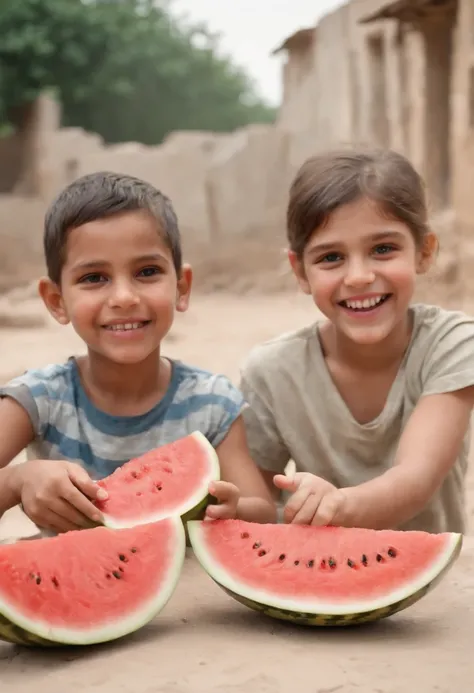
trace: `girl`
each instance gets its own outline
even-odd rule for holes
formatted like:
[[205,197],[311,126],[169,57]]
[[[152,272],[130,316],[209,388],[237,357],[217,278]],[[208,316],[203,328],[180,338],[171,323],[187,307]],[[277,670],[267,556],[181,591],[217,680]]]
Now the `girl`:
[[[287,218],[290,264],[302,290],[311,297],[323,316],[304,328],[278,337],[254,349],[242,369],[241,389],[250,406],[244,413],[248,441],[253,457],[265,475],[269,487],[290,492],[284,511],[284,521],[293,523],[463,532],[465,528],[463,493],[468,451],[468,430],[474,398],[474,319],[460,312],[448,311],[434,305],[412,303],[417,275],[427,272],[437,250],[437,238],[428,226],[424,184],[407,159],[392,151],[359,151],[330,152],[311,158],[301,167],[291,187]],[[283,475],[289,459],[295,463],[296,474]]]

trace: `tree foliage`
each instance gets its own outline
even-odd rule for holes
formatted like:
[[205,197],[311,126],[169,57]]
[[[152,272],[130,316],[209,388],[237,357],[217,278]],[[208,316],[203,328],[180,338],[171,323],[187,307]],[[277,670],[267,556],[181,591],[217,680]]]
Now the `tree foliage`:
[[0,6],[0,116],[18,126],[24,108],[45,88],[55,88],[62,103],[64,125],[80,126],[100,134],[109,142],[135,140],[150,144],[159,143],[168,132],[178,129],[195,129],[228,131],[251,122],[270,122],[274,111],[259,99],[247,75],[228,59],[219,55],[215,39],[203,26],[187,25],[173,16],[169,3],[145,0],[5,0]]

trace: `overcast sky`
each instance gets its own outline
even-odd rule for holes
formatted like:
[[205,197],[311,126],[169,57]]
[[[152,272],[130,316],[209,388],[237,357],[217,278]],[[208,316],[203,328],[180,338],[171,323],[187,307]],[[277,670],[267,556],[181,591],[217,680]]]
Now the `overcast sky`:
[[260,93],[273,103],[278,103],[281,96],[280,71],[281,57],[273,57],[269,54],[288,36],[301,27],[314,25],[321,16],[343,4],[342,0],[175,0],[173,7],[180,13],[185,13],[192,19],[205,20],[210,29],[218,32],[222,35],[221,46],[226,53],[231,54],[236,62],[245,67],[257,83]]

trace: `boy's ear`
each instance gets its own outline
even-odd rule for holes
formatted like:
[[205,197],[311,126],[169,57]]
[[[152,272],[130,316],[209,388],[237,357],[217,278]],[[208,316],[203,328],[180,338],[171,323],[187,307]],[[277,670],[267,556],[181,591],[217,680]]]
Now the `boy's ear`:
[[424,235],[422,247],[418,252],[417,267],[417,274],[425,274],[430,268],[434,260],[439,247],[439,242],[435,233],[431,231]]
[[49,312],[58,323],[65,325],[69,323],[69,318],[67,314],[61,292],[60,287],[47,277],[42,277],[39,281],[38,290],[44,304]]
[[305,294],[311,295],[311,289],[308,281],[307,280],[303,262],[297,255],[294,251],[288,250],[287,252],[290,265],[300,287]]
[[182,267],[180,277],[178,278],[177,287],[176,310],[179,312],[184,312],[188,310],[192,285],[193,275],[191,265],[185,262]]

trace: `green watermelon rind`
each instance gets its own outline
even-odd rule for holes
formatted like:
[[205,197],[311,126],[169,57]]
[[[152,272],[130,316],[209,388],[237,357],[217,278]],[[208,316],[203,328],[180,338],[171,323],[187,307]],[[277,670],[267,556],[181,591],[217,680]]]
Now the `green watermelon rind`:
[[205,510],[211,498],[209,491],[209,484],[220,480],[220,466],[219,459],[214,447],[200,431],[195,431],[188,436],[193,437],[199,444],[208,462],[208,470],[206,475],[199,483],[192,497],[175,508],[172,511],[168,510],[140,516],[136,518],[128,518],[122,521],[103,512],[103,525],[112,529],[116,529],[125,528],[157,521],[164,519],[172,515],[180,515],[184,524],[199,517],[201,513]]
[[241,604],[275,618],[305,625],[319,626],[356,625],[377,620],[394,614],[410,606],[418,601],[436,586],[456,561],[462,549],[463,535],[456,533],[446,533],[447,539],[445,549],[416,579],[397,590],[392,590],[384,596],[363,603],[359,602],[341,604],[314,600],[280,597],[275,594],[244,585],[216,560],[208,548],[203,530],[202,521],[189,521],[187,527],[187,531],[194,555],[204,570],[219,587]]
[[186,548],[185,529],[179,516],[171,516],[166,518],[174,528],[174,536],[173,540],[174,550],[169,564],[167,577],[162,582],[154,597],[143,604],[140,610],[136,609],[126,617],[115,623],[87,631],[62,628],[51,628],[39,620],[35,621],[21,614],[6,603],[6,597],[0,593],[0,639],[15,644],[31,646],[80,646],[93,645],[112,641],[131,634],[146,625],[159,614],[171,598],[180,579],[185,558]]

